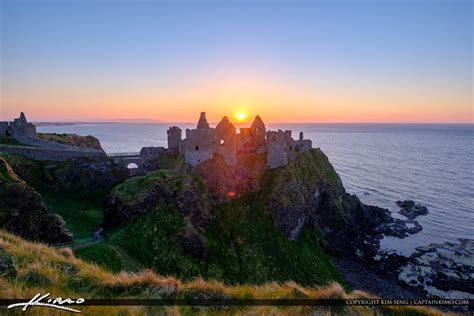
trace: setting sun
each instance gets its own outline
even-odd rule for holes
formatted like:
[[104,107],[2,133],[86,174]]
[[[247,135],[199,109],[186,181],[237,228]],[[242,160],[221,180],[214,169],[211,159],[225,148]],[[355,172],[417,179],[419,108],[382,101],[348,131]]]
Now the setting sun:
[[234,116],[237,121],[243,121],[247,118],[247,114],[246,113],[242,111],[237,111],[239,112],[236,112]]

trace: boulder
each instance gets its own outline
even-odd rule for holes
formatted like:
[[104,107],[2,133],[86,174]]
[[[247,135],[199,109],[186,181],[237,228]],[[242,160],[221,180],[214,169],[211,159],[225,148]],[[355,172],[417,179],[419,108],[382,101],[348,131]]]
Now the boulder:
[[472,259],[474,256],[474,240],[470,239],[459,239],[459,243],[446,242],[442,244],[433,244],[421,247],[417,247],[415,252],[411,255],[407,264],[402,267],[399,277],[402,281],[412,286],[426,289],[431,295],[439,295],[439,291],[450,291],[454,290],[463,292],[467,298],[474,293],[474,262]]
[[396,203],[401,209],[399,213],[404,216],[410,221],[412,221],[417,217],[421,215],[426,215],[428,214],[428,210],[426,207],[416,203],[414,201],[408,200],[404,200],[406,201],[397,201]]

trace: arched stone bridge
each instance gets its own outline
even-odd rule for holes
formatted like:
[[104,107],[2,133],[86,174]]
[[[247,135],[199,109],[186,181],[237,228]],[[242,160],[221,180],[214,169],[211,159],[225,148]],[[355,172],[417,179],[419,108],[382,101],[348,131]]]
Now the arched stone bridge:
[[165,151],[165,147],[143,147],[139,153],[112,153],[107,155],[114,160],[117,164],[128,169],[131,176],[132,175],[143,174],[147,172],[149,167],[149,162],[152,161]]
[[134,174],[139,173],[143,171],[143,163],[142,158],[139,153],[114,153],[107,155],[111,158],[119,165],[128,169],[130,173],[130,174]]

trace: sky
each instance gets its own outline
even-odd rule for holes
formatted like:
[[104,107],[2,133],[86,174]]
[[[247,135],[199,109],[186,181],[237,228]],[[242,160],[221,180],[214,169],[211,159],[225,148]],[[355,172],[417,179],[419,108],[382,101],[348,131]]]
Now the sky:
[[473,2],[458,0],[369,1],[365,0],[325,1],[278,0],[206,1],[158,1],[88,0],[52,1],[0,0],[0,120],[11,120],[23,110],[32,121],[71,121],[141,119],[194,122],[202,111],[206,111],[210,120],[215,122],[225,114],[234,119],[259,115],[267,122],[372,122],[473,123]]

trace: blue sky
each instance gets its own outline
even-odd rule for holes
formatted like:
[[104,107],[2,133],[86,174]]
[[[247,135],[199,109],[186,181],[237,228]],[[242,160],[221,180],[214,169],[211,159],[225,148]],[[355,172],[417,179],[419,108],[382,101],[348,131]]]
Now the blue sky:
[[[68,118],[68,114],[86,118],[95,116],[91,111],[100,107],[118,111],[131,102],[140,103],[126,115],[138,117],[161,116],[175,120],[177,114],[166,108],[169,103],[182,110],[210,104],[211,108],[230,108],[238,105],[218,104],[238,97],[234,94],[256,95],[254,104],[241,105],[251,112],[253,107],[275,108],[284,113],[296,94],[302,98],[294,101],[304,111],[313,105],[328,108],[308,112],[316,117],[330,116],[330,107],[343,107],[343,111],[367,113],[373,107],[386,107],[396,121],[401,121],[405,112],[420,120],[423,112],[432,110],[437,113],[433,121],[472,121],[472,58],[473,8],[472,1],[172,1],[40,1],[2,0],[1,5],[1,102],[0,116],[10,116],[20,108],[25,108],[34,116],[41,118],[71,104],[70,112],[62,111],[58,118]],[[104,102],[90,94],[100,92],[111,102]],[[345,108],[344,94],[353,104]],[[218,98],[212,95],[213,87],[222,97]],[[154,99],[154,103],[141,102],[146,98]],[[227,86],[242,86],[235,91]],[[96,116],[102,117],[106,114],[99,111]],[[353,115],[355,121],[364,119]],[[301,120],[298,116],[288,120]],[[129,88],[130,95],[123,94]]]

